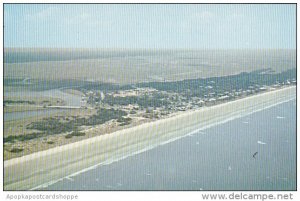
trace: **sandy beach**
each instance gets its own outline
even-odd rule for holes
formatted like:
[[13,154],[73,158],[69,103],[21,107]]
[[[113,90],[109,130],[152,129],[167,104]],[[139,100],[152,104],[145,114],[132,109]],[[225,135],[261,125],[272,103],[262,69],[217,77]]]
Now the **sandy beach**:
[[97,165],[106,164],[119,160],[135,153],[139,153],[165,143],[185,136],[197,130],[201,130],[226,121],[249,114],[292,99],[296,97],[296,87],[289,87],[249,97],[210,107],[202,108],[195,111],[190,111],[168,118],[153,122],[143,124],[138,126],[117,131],[111,134],[95,137],[48,150],[35,153],[26,156],[5,161],[4,164],[4,190],[23,190],[34,189],[42,185],[46,185],[67,176],[78,174],[88,168],[92,168]]

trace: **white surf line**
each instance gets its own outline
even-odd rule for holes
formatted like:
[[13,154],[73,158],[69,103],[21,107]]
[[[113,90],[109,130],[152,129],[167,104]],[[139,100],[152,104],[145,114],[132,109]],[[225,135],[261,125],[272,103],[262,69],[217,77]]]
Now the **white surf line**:
[[266,143],[261,141],[257,141],[258,144],[265,145]]
[[280,119],[284,119],[286,118],[282,116],[278,116],[275,118]]
[[30,189],[31,190],[36,190],[42,188],[47,188],[47,187],[56,183],[63,180],[64,178],[69,177],[74,177],[88,171],[95,169],[100,166],[108,165],[112,163],[117,162],[121,160],[125,159],[131,156],[136,155],[140,153],[142,153],[151,149],[156,148],[154,147],[153,147],[149,149],[143,149],[139,151],[133,152],[132,154],[126,155],[122,157],[114,159],[108,159],[108,160],[97,164],[90,167],[86,168],[74,173],[62,178],[45,183],[38,186]]
[[74,179],[70,177],[66,177],[64,178],[70,181],[74,181]]
[[[125,156],[113,159],[109,159],[105,161],[92,166],[87,168],[85,168],[79,171],[62,178],[48,182],[30,189],[31,190],[36,190],[42,188],[47,188],[47,187],[56,183],[63,180],[64,178],[69,177],[73,177],[88,171],[95,169],[100,166],[104,165],[108,165],[110,164],[127,158],[147,151],[162,145],[164,145],[188,136],[192,134],[196,134],[198,132],[209,128],[218,125],[226,123],[235,119],[250,115],[269,108],[297,99],[295,98],[291,98],[287,100],[286,100],[276,103],[270,105],[260,109],[258,109],[241,114],[236,115],[232,117],[230,117],[222,121],[216,122],[200,128],[186,134],[186,135],[173,138],[164,142],[162,142],[159,144],[150,146],[140,150],[134,152]],[[257,141],[260,142],[262,141]]]

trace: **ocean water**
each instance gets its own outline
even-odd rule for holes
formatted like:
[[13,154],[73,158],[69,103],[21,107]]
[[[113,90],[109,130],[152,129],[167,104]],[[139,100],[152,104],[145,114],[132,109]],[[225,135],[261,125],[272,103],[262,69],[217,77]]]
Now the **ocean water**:
[[[66,106],[70,106],[79,107],[81,106],[81,96],[77,95],[75,95],[64,92],[60,89],[51,89],[53,90],[37,91],[16,91],[4,92],[5,97],[6,96],[19,97],[29,97],[33,98],[47,97],[56,98],[60,99],[64,101]],[[16,120],[28,118],[32,117],[45,116],[49,116],[59,112],[64,112],[67,110],[63,109],[56,109],[52,108],[50,109],[36,110],[32,111],[18,112],[4,112],[4,121]]]
[[96,168],[75,176],[66,178],[41,190],[159,190],[280,190],[296,190],[296,101],[292,100],[264,110],[201,131],[197,133],[160,146],[153,149],[107,165],[100,166]]
[[4,122],[13,120],[17,120],[29,118],[34,117],[51,117],[53,114],[66,111],[67,110],[57,109],[46,109],[42,110],[27,111],[19,112],[6,112],[3,114],[4,120]]

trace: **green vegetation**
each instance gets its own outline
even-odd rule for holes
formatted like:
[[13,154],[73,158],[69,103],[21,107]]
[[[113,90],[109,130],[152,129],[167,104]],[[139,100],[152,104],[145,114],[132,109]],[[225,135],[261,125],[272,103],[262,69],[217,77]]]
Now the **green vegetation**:
[[[291,69],[280,73],[276,73],[271,69],[263,69],[248,73],[244,72],[239,74],[219,77],[201,78],[170,82],[157,82],[139,83],[132,85],[118,85],[98,83],[94,83],[90,85],[81,86],[80,90],[86,92],[89,90],[111,91],[116,92],[120,90],[140,88],[150,88],[158,90],[158,92],[152,92],[137,96],[127,96],[123,97],[110,95],[106,94],[104,100],[100,100],[100,96],[88,97],[94,100],[89,102],[92,104],[97,101],[112,106],[121,105],[119,106],[134,105],[138,105],[140,109],[157,108],[155,107],[167,108],[175,104],[184,99],[188,101],[195,97],[203,99],[209,97],[217,98],[219,94],[221,97],[226,92],[227,94],[231,92],[240,91],[252,90],[251,94],[260,91],[261,87],[284,83],[288,80],[296,80],[296,69]],[[170,93],[176,93],[174,94],[170,95]],[[177,98],[181,97],[180,100]]]
[[72,131],[73,127],[73,125],[66,122],[61,122],[60,119],[52,117],[48,118],[46,118],[41,121],[30,123],[32,124],[27,125],[26,129],[33,129],[41,131],[47,134],[56,134],[65,132]]
[[15,101],[11,100],[4,100],[3,103],[4,105],[11,104],[35,104],[35,102],[34,101],[30,101],[18,100]]
[[85,136],[85,133],[83,132],[77,131],[75,131],[71,133],[66,135],[65,138],[68,139],[72,138],[74,136],[78,137],[81,136]]
[[108,109],[100,108],[99,110],[98,108],[97,114],[96,114],[89,118],[89,120],[86,125],[95,125],[102,124],[113,119],[117,119],[122,118],[122,117],[127,115],[127,112],[123,111],[124,110]]
[[65,136],[66,138],[70,138],[74,136],[83,136],[86,134],[79,131],[79,126],[89,126],[102,124],[113,119],[117,119],[120,122],[126,125],[130,123],[131,119],[129,118],[124,118],[127,114],[125,111],[112,109],[105,109],[101,108],[96,112],[98,113],[87,118],[82,118],[74,117],[71,121],[69,118],[61,117],[54,117],[46,118],[40,121],[34,122],[26,126],[27,129],[33,129],[41,131],[41,132],[34,133],[21,135],[12,135],[3,138],[4,142],[5,143],[9,142],[13,143],[16,141],[25,141],[38,138],[43,137],[50,135],[58,134],[68,132],[73,132],[70,134]]
[[120,126],[122,126],[130,124],[130,123],[132,119],[131,118],[127,118],[121,117],[122,118],[118,118],[117,122],[121,123],[120,124]]
[[[292,69],[276,74],[271,71],[271,69],[265,69],[261,70],[255,71],[248,73],[244,72],[236,75],[225,76],[219,77],[214,77],[202,79],[192,79],[180,81],[172,82],[157,82],[143,83],[137,84],[137,87],[147,87],[156,89],[160,91],[175,92],[183,95],[188,98],[193,97],[202,97],[212,92],[218,93],[222,93],[226,91],[239,90],[239,89],[246,90],[251,86],[261,86],[265,85],[269,86],[278,83],[284,82],[289,79],[296,79],[296,69]],[[269,73],[263,73],[267,71]]]
[[154,119],[158,119],[159,117],[158,113],[152,112],[148,111],[150,112],[148,112],[142,116],[145,118]]
[[138,105],[142,108],[155,107],[161,107],[169,105],[171,103],[167,100],[164,99],[167,98],[159,93],[154,93],[150,95],[136,96],[116,97],[115,97],[107,95],[105,98],[103,102],[113,106],[114,105],[125,105],[134,104]]
[[64,137],[67,139],[69,139],[73,137],[71,134],[68,134]]
[[20,136],[10,136],[5,139],[5,142],[11,141],[15,140],[32,139],[39,137],[45,134],[50,135],[63,133],[68,132],[72,132],[73,130],[72,136],[82,136],[82,132],[78,132],[80,126],[89,126],[102,124],[113,119],[121,119],[123,122],[128,123],[130,119],[122,117],[127,115],[126,111],[112,109],[108,109],[100,108],[95,115],[93,115],[87,118],[82,118],[74,117],[74,119],[70,120],[68,118],[60,117],[54,117],[46,118],[40,121],[34,122],[26,126],[27,129],[33,129],[41,131],[43,133],[37,133],[33,134],[25,135],[21,138]]
[[85,133],[84,132],[74,131],[72,134],[72,136],[85,136]]
[[10,142],[14,142],[17,138],[19,136],[15,136],[9,135],[11,136],[5,137],[3,139],[4,144],[5,143]]
[[4,143],[11,142],[15,142],[16,140],[21,141],[25,141],[33,139],[44,136],[44,133],[30,133],[32,134],[20,135],[15,135],[17,136],[12,135],[3,138]]
[[136,114],[137,112],[133,110],[132,111],[131,109],[130,114]]
[[25,149],[21,148],[13,148],[9,151],[13,153],[18,153],[23,151]]

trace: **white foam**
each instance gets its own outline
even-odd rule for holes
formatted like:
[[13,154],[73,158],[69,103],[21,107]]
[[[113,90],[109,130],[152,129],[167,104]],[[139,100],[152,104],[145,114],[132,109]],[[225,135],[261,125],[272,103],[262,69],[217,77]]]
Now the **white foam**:
[[228,171],[231,171],[232,170],[231,166],[228,166]]
[[261,141],[257,141],[258,145],[259,144],[265,145],[266,143]]
[[64,178],[70,181],[74,181],[74,179],[70,177],[66,177]]
[[286,118],[282,116],[278,116],[275,118],[280,119],[284,119]]
[[43,188],[47,188],[49,186],[61,181],[64,179],[65,179],[65,177],[63,178],[59,178],[61,179],[51,181],[38,186],[30,189],[30,191],[31,191]]

